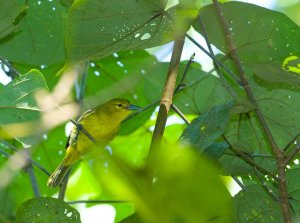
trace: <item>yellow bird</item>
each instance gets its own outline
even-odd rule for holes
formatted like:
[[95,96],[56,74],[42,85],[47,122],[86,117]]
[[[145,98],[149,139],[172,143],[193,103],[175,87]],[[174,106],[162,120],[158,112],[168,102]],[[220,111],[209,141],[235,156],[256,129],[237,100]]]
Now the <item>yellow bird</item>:
[[81,131],[78,127],[74,126],[69,136],[66,147],[66,154],[63,160],[49,178],[47,184],[49,187],[53,188],[59,186],[64,178],[70,167],[74,163],[82,158],[86,155],[92,150],[94,142],[84,133],[85,129],[91,137],[92,136],[98,146],[103,147],[109,143],[114,137],[118,132],[122,121],[134,110],[139,109],[139,106],[131,105],[129,101],[125,99],[113,99],[93,109],[87,111],[81,116],[77,122],[81,125],[83,128]]

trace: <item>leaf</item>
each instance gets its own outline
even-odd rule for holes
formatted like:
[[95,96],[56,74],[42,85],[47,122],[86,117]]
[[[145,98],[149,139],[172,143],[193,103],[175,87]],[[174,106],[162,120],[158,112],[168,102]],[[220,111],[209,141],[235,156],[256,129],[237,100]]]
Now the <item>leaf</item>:
[[264,222],[268,223],[270,222],[283,223],[283,218],[281,214],[281,210],[279,204],[273,200],[272,201],[271,197],[257,184],[246,186],[245,191],[241,191],[234,197],[234,201],[236,208],[237,222],[243,223],[254,222]]
[[[300,66],[299,68],[300,47],[298,41],[300,37],[300,27],[298,26],[284,14],[278,12],[254,5],[240,2],[228,2],[220,5],[223,12],[233,38],[233,40],[243,65],[249,67],[252,73],[269,82],[276,83],[286,83],[292,85],[300,85]],[[201,9],[199,14],[202,20],[205,25],[209,40],[218,48],[225,53],[229,53],[228,48],[225,47],[225,37],[221,26],[218,20],[213,6],[209,5]],[[202,32],[197,23],[194,28],[200,32]],[[296,62],[293,64],[289,62]]]
[[[11,33],[16,30],[16,25],[17,21],[16,20],[17,18],[24,9],[25,8],[23,5],[19,5],[15,0],[5,1],[7,0],[1,0],[0,3],[0,40],[7,36]],[[1,41],[0,44],[1,46]]]
[[139,1],[129,0],[120,1],[114,0],[106,0],[100,2],[96,0],[76,0],[73,4],[69,12],[67,20],[66,43],[67,55],[68,63],[76,63],[92,59],[104,57],[114,52],[132,49],[143,49],[164,44],[172,39],[166,38],[166,34],[170,33],[172,29],[172,17],[174,13],[174,9],[165,10],[166,0],[157,0],[151,1],[143,0]]
[[[0,201],[1,199],[0,208],[1,210],[0,215],[0,219],[5,222],[4,219],[6,218],[12,221],[7,222],[15,222],[15,213],[18,207],[26,200],[32,198],[33,194],[31,184],[29,183],[28,176],[25,172],[18,172],[10,170],[6,172],[5,165],[1,165],[1,171],[3,174],[1,179],[4,184],[7,179],[8,178],[4,177],[8,173],[11,178],[8,185],[4,186],[2,183],[0,190]],[[0,163],[6,163],[7,159],[0,156]]]
[[[100,159],[94,160],[92,170],[101,184],[117,197],[133,201],[138,214],[144,222],[195,222],[195,218],[200,223],[209,221],[214,222],[232,222],[230,208],[230,197],[219,177],[218,172],[212,165],[188,148],[183,148],[173,145],[163,145],[162,148],[158,149],[155,158],[148,165],[148,169],[144,168],[132,169],[120,161],[112,158],[111,162],[106,163],[108,168],[103,169],[103,163]],[[155,177],[151,176],[155,171]]]
[[[31,138],[26,139],[26,138],[21,139],[19,135],[26,136],[27,132],[29,135],[31,130],[33,127],[30,123],[32,123],[39,120],[40,116],[40,112],[37,106],[35,98],[35,93],[40,90],[48,90],[48,89],[42,74],[37,70],[31,70],[30,72],[19,77],[15,79],[3,88],[0,92],[1,97],[0,100],[0,112],[1,110],[0,124],[4,130],[4,131],[8,130],[10,135],[16,137],[24,143],[27,144],[27,143],[31,144],[33,139]],[[22,129],[8,129],[3,125],[14,124],[19,124],[21,123],[28,123],[28,125]]]
[[233,104],[226,104],[228,105],[216,106],[214,107],[207,112],[203,114],[192,122],[184,131],[180,138],[183,143],[187,143],[191,145],[201,152],[208,152],[207,150],[224,132],[229,123],[230,115],[229,111]]
[[[66,10],[58,1],[27,1],[27,9],[25,14],[18,26],[18,32],[11,35],[9,39],[5,39],[5,42],[0,41],[0,49],[1,55],[11,62],[23,64],[28,64],[32,66],[50,65],[57,63],[61,63],[65,60],[64,47],[64,34]],[[7,2],[14,2],[12,1],[4,1]]]
[[61,200],[50,198],[41,197],[41,198],[30,199],[25,202],[18,208],[17,213],[17,218],[16,223],[38,223],[42,222],[44,223],[57,222],[61,222],[80,223],[80,216],[77,210],[71,207],[66,203]]
[[300,168],[295,168],[291,169],[287,169],[286,176],[286,180],[288,187],[288,194],[290,203],[295,214],[298,218],[299,220],[300,200],[300,193],[299,189],[300,187],[299,179],[298,181],[300,174]]
[[[127,51],[125,52],[119,52],[98,61],[93,61],[90,65],[86,91],[86,95],[96,95],[96,100],[87,100],[87,104],[94,105],[99,104],[99,99],[103,99],[115,97],[124,97],[130,99],[131,103],[136,104],[142,107],[160,100],[169,65],[170,63],[160,62],[153,56],[144,51]],[[227,103],[232,99],[221,83],[219,78],[202,71],[200,66],[193,63],[188,72],[184,83],[186,87],[174,96],[174,104],[185,114],[196,114],[203,113],[213,106]],[[181,78],[187,62],[181,62],[179,69],[178,83]],[[196,99],[198,95],[201,95],[201,100]]]

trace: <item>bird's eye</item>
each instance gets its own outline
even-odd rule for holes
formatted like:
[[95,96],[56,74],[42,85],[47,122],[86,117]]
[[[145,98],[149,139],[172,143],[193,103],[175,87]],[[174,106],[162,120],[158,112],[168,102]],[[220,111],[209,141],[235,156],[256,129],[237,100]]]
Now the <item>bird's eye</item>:
[[120,103],[121,104],[117,104],[117,107],[122,108],[122,104]]

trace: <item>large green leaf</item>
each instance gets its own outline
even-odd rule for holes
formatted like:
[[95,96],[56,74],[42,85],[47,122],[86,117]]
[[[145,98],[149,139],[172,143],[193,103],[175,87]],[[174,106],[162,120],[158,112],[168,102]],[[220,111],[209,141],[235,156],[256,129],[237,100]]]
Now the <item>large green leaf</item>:
[[[148,105],[153,102],[160,100],[167,73],[170,64],[163,62],[159,62],[155,57],[150,55],[144,51],[128,51],[116,53],[101,60],[91,63],[87,82],[86,95],[94,95],[93,100],[86,99],[90,105],[94,105],[103,99],[111,97],[124,97],[130,99],[131,102],[142,107]],[[192,64],[188,72],[184,83],[186,87],[174,96],[174,104],[179,107],[182,112],[186,114],[198,114],[206,111],[213,106],[228,103],[231,98],[217,77],[208,74],[202,70],[198,64]],[[179,75],[178,80],[182,79],[181,78],[187,62],[181,62],[179,70]],[[201,99],[196,98],[200,95]]]
[[[24,16],[20,22],[18,27],[18,31],[9,37],[1,41],[0,42],[0,49],[1,55],[10,61],[22,64],[37,65],[37,66],[54,64],[63,62],[65,58],[64,49],[64,34],[66,10],[58,1],[27,1],[27,8]],[[9,3],[14,1],[5,1]]]
[[57,222],[74,223],[80,223],[80,216],[76,209],[72,208],[66,203],[61,200],[50,198],[40,197],[42,198],[37,198],[28,200],[22,204],[19,208],[17,212],[17,218],[16,223],[38,223],[42,222],[47,223]]
[[272,222],[281,223],[283,222],[283,218],[281,214],[281,210],[279,204],[273,200],[272,201],[271,197],[257,184],[246,186],[245,191],[241,191],[234,197],[234,201],[236,206],[236,214],[237,222],[242,223],[254,222],[267,223]]
[[24,6],[20,5],[16,2],[16,0],[7,1],[5,0],[1,0],[0,3],[0,39],[4,38],[12,32],[16,30],[16,20],[19,14],[24,10]]
[[201,152],[209,152],[207,150],[220,148],[223,152],[224,147],[211,147],[216,140],[224,133],[229,123],[230,117],[230,109],[232,106],[231,102],[230,104],[220,106],[216,106],[211,109],[207,112],[203,114],[192,122],[184,131],[180,139],[184,143],[189,143],[194,147]]
[[[26,136],[26,130],[29,130],[28,134],[30,134],[33,127],[33,122],[38,121],[40,117],[40,111],[36,102],[35,97],[35,93],[40,90],[48,90],[48,89],[42,74],[37,70],[31,70],[30,72],[19,77],[15,79],[3,88],[0,93],[1,94],[0,103],[0,112],[1,110],[0,124],[4,129],[4,131],[9,129],[6,129],[5,125],[13,124],[28,123],[27,128],[25,128],[22,136]],[[9,134],[14,137],[18,137],[22,142],[32,144],[32,138],[25,138],[21,139],[19,134],[21,129],[10,129],[8,133]]]
[[174,9],[165,10],[167,0],[156,0],[152,1],[142,0],[141,1],[127,0],[120,1],[114,0],[106,0],[102,1],[94,0],[76,0],[73,4],[69,12],[67,21],[66,44],[68,63],[74,63],[103,57],[120,50],[137,49],[142,49],[160,45],[165,42],[170,41],[170,37],[166,39],[166,34],[172,30],[172,20]]
[[[254,5],[240,2],[230,2],[221,4],[221,8],[224,14],[225,19],[228,23],[229,29],[232,34],[235,45],[243,65],[248,66],[253,73],[270,82],[295,84],[299,85],[300,81],[299,77],[300,73],[300,69],[299,65],[300,61],[300,48],[299,44],[300,32],[300,28],[284,14]],[[213,6],[209,5],[200,9],[200,16],[205,26],[210,42],[222,51],[227,54],[229,53],[225,43],[225,36]],[[203,32],[196,23],[195,27],[198,31]]]

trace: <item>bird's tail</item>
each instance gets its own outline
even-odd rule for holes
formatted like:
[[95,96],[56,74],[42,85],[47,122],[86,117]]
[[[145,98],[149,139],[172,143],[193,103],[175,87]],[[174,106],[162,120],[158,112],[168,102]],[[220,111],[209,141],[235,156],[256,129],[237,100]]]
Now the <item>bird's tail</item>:
[[64,178],[68,172],[70,168],[70,165],[65,165],[64,159],[51,175],[49,178],[47,183],[48,187],[53,188],[59,186],[62,182]]

